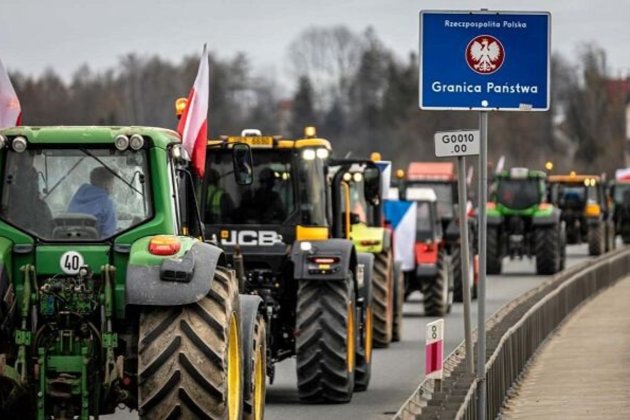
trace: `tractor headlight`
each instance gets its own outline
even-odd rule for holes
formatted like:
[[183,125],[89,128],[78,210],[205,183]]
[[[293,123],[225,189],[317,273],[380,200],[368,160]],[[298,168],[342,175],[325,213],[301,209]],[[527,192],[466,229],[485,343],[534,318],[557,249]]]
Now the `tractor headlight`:
[[0,149],[4,148],[7,144],[8,142],[7,138],[1,135],[0,136]]
[[25,151],[27,147],[27,142],[25,138],[21,136],[17,136],[19,137],[14,138],[12,142],[12,147],[15,152],[21,153]]
[[353,174],[353,178],[354,182],[358,183],[362,181],[363,177],[361,173],[357,172]]
[[302,153],[302,158],[307,161],[314,160],[316,156],[316,154],[315,150],[311,149],[305,149]]
[[132,135],[129,141],[130,145],[131,148],[136,151],[141,149],[143,147],[144,143],[144,139],[141,135],[137,134],[133,134],[135,135]]
[[328,158],[330,153],[329,152],[327,149],[323,148],[319,148],[318,150],[317,148],[316,154],[317,158],[324,159]]
[[130,138],[125,135],[119,135],[115,138],[114,142],[116,149],[120,151],[123,151],[127,149],[129,145],[129,139]]

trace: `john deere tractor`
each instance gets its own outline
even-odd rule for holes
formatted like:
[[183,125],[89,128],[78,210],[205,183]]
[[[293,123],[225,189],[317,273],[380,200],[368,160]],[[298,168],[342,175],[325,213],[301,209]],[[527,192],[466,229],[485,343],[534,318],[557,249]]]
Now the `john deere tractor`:
[[513,258],[536,257],[536,274],[553,274],[563,269],[565,262],[565,230],[559,209],[545,201],[546,193],[546,176],[544,172],[519,168],[514,168],[496,174],[491,190],[491,200],[487,205],[487,273],[492,274],[501,274],[503,256]]
[[[0,297],[0,418],[85,419],[111,413],[121,404],[138,411],[140,418],[153,419],[171,418],[194,419],[208,418],[241,419],[245,375],[242,364],[242,329],[256,313],[240,305],[238,281],[233,271],[226,268],[220,248],[198,240],[202,232],[189,164],[184,158],[179,135],[169,130],[138,127],[21,127],[0,131]],[[240,162],[237,171],[247,167],[247,162]],[[247,156],[240,144],[238,156]]]
[[[333,202],[329,170],[331,147],[327,140],[316,137],[314,129],[308,127],[303,138],[292,140],[263,135],[257,130],[244,130],[240,136],[226,136],[208,142],[207,161],[208,169],[201,190],[202,213],[207,236],[214,238],[230,258],[242,261],[243,285],[246,293],[259,297],[261,311],[267,319],[268,342],[267,374],[273,383],[275,363],[293,356],[297,358],[298,395],[301,400],[308,402],[348,402],[354,390],[366,390],[370,378],[371,356],[371,279],[373,255],[358,252],[350,239],[335,236],[334,232],[341,231],[342,218],[339,205]],[[235,182],[233,174],[233,146],[244,142],[252,147],[255,185],[243,186]]]
[[[373,160],[351,159],[335,160],[333,190],[347,198],[338,200],[348,214],[348,231],[336,235],[350,237],[358,251],[374,254],[374,271],[372,279],[373,339],[375,347],[386,347],[392,341],[401,340],[402,316],[402,305],[404,290],[404,282],[399,263],[393,260],[392,233],[390,229],[384,227],[384,221],[381,196],[385,194],[381,191],[368,191],[366,195],[366,188],[383,188],[382,175],[379,168]],[[373,197],[368,201],[367,196]]]
[[561,220],[565,223],[567,243],[572,244],[588,242],[589,255],[599,255],[614,249],[614,223],[612,213],[609,209],[607,197],[603,183],[599,176],[593,175],[582,175],[572,172],[567,175],[549,175],[549,183],[550,201],[561,210]]

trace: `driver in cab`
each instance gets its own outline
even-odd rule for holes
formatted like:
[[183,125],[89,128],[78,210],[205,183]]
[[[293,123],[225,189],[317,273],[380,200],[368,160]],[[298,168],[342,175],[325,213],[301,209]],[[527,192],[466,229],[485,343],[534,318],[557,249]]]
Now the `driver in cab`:
[[113,190],[114,178],[114,174],[106,168],[101,166],[92,170],[90,174],[90,183],[85,183],[81,185],[72,198],[68,207],[68,212],[73,213],[80,213],[94,216],[97,220],[97,227],[101,237],[108,237],[114,234],[117,228],[116,206],[110,196]]

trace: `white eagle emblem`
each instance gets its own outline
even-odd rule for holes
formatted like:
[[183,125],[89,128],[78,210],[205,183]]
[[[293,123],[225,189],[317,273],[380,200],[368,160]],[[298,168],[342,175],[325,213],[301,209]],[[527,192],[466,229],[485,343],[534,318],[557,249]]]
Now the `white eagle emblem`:
[[488,74],[493,73],[499,69],[503,63],[504,59],[504,50],[499,40],[489,35],[483,35],[475,38],[468,43],[466,58],[468,64],[473,71],[482,74]]

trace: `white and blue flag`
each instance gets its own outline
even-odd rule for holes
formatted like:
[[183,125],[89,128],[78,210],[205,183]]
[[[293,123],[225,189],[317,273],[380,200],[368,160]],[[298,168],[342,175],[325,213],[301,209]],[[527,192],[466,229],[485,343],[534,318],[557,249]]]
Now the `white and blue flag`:
[[409,271],[415,269],[415,258],[416,222],[416,202],[397,200],[388,200],[384,201],[384,209],[385,217],[391,225],[394,232],[394,259],[402,262],[402,271]]

